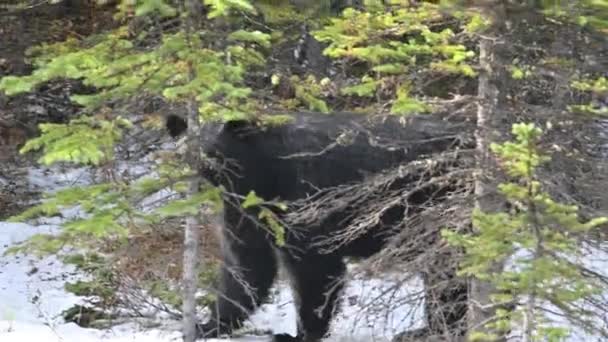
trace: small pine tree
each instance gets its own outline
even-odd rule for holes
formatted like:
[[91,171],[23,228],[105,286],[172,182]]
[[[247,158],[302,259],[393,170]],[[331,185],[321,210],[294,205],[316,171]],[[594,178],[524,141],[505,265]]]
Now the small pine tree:
[[[41,45],[30,50],[30,55],[36,68],[29,76],[7,76],[0,79],[0,90],[11,96],[30,91],[42,83],[57,79],[78,79],[97,90],[91,94],[74,94],[70,100],[83,107],[82,115],[66,124],[41,124],[41,136],[29,141],[20,152],[42,151],[40,162],[49,165],[62,162],[72,164],[99,167],[114,160],[115,146],[132,124],[127,117],[117,116],[108,108],[108,104],[129,101],[141,94],[161,97],[168,102],[194,103],[201,121],[219,120],[224,121],[246,117],[254,112],[255,100],[250,98],[251,89],[244,85],[244,76],[248,68],[264,63],[264,56],[256,49],[270,46],[270,34],[242,29],[224,33],[225,49],[215,49],[206,45],[199,35],[188,31],[185,26],[186,10],[177,8],[168,1],[160,0],[120,1],[117,15],[127,25],[131,19],[149,16],[179,20],[185,24],[178,30],[163,33],[158,41],[145,49],[147,33],[134,34],[128,25],[77,40],[73,38],[57,43]],[[129,228],[141,223],[153,223],[168,217],[188,215],[197,211],[201,204],[220,201],[218,189],[203,186],[201,193],[184,200],[180,200],[150,212],[141,211],[142,200],[160,190],[167,189],[180,194],[186,194],[185,178],[190,177],[192,168],[177,164],[170,157],[160,161],[151,176],[136,181],[124,180],[114,177],[106,183],[87,187],[74,187],[49,195],[42,204],[33,207],[13,219],[23,220],[43,215],[56,215],[59,211],[72,207],[80,207],[86,217],[67,221],[59,235],[38,235],[21,246],[32,251],[56,253],[64,246],[93,247],[97,239],[128,236]],[[209,20],[225,19],[235,11],[254,13],[255,9],[247,0],[206,0]]]
[[[513,310],[498,309],[492,322],[488,322],[488,326],[499,331],[515,330],[522,333],[525,341],[547,340],[552,341],[563,341],[569,334],[569,330],[553,321],[546,310],[550,307],[562,312],[572,321],[588,329],[598,329],[593,313],[580,307],[581,301],[599,295],[603,289],[600,279],[594,276],[580,263],[583,253],[579,242],[581,237],[608,221],[606,217],[595,218],[585,222],[580,221],[577,207],[559,203],[543,191],[535,170],[549,158],[539,153],[537,145],[542,130],[532,124],[519,123],[513,126],[512,132],[515,136],[516,141],[492,145],[492,149],[513,181],[499,185],[500,191],[512,205],[513,211],[490,214],[474,210],[473,221],[478,230],[478,234],[463,234],[445,229],[442,234],[451,245],[465,248],[466,253],[461,265],[461,274],[493,283],[499,292],[492,299],[497,306],[508,304],[515,305]],[[509,266],[500,273],[489,272],[494,260],[509,260]],[[478,335],[471,336],[473,340],[492,340],[492,336]]]

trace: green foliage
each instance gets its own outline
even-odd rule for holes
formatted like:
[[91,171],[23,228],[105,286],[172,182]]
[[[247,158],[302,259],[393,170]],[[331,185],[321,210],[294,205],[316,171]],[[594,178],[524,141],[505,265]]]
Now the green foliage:
[[264,200],[256,195],[254,191],[250,191],[242,203],[241,206],[246,209],[251,207],[260,205],[264,203]]
[[[174,6],[169,5],[166,1],[162,0],[138,0],[135,4],[135,16],[141,16],[148,15],[155,12],[159,14],[163,17],[171,17],[177,15],[177,11]],[[127,3],[129,1],[122,1]]]
[[[12,95],[31,90],[40,83],[59,78],[84,79],[85,84],[103,88],[117,88],[121,91],[128,91],[133,92],[142,81],[141,75],[136,72],[128,76],[124,73],[132,70],[136,71],[136,66],[148,65],[152,56],[145,54],[130,56],[133,46],[132,42],[126,39],[128,33],[126,28],[120,28],[112,32],[92,39],[101,41],[91,47],[80,48],[71,40],[62,43],[52,44],[48,46],[44,45],[35,51],[40,56],[34,56],[34,62],[38,68],[31,75],[18,77],[14,76],[7,76],[0,81],[0,90],[4,90],[8,95]],[[90,98],[77,96],[74,100],[79,103],[85,105],[92,104]],[[111,99],[111,94],[104,94],[106,99]]]
[[606,106],[600,107],[599,108],[591,104],[586,104],[582,105],[575,105],[569,106],[569,110],[575,113],[588,114],[590,114],[594,116],[608,116],[608,109]]
[[64,221],[61,231],[57,234],[39,234],[8,249],[6,253],[28,252],[43,255],[57,253],[68,247],[97,249],[99,241],[106,239],[117,241],[124,241],[132,229],[142,224],[158,223],[162,219],[188,213],[196,210],[202,203],[209,204],[217,210],[221,207],[220,193],[221,189],[209,188],[195,196],[190,200],[179,200],[174,203],[170,203],[151,212],[144,212],[137,208],[138,204],[147,197],[162,190],[172,190],[178,192],[184,192],[182,179],[192,175],[188,170],[165,163],[157,171],[159,177],[146,177],[131,183],[111,182],[85,186],[75,186],[46,195],[42,203],[31,207],[17,216],[9,219],[13,221],[23,221],[42,216],[55,216],[68,209],[78,209],[82,216]]
[[251,48],[245,48],[239,45],[243,39],[267,46],[268,38],[265,34],[240,30],[231,37],[237,45],[229,46],[227,50],[234,58],[232,64],[226,62],[226,52],[194,47],[202,45],[199,37],[188,37],[184,31],[165,35],[161,43],[155,50],[138,51],[130,40],[126,26],[94,39],[101,41],[88,48],[89,42],[85,41],[78,45],[71,41],[45,46],[37,50],[38,55],[34,59],[38,67],[31,75],[18,77],[14,76],[7,76],[0,81],[0,89],[11,95],[31,90],[40,83],[59,78],[83,79],[84,84],[98,88],[99,92],[89,95],[75,95],[71,98],[77,103],[91,109],[101,106],[105,103],[127,98],[138,92],[161,95],[170,101],[184,101],[194,97],[201,105],[199,109],[203,118],[229,120],[245,117],[250,110],[245,103],[251,90],[240,85],[247,66],[261,63],[262,57]]
[[217,279],[217,275],[220,269],[220,263],[216,261],[210,260],[206,260],[201,263],[199,273],[198,281],[201,287],[207,287],[213,284],[213,282]]
[[[397,114],[424,112],[428,109],[420,102],[409,96],[409,91],[404,91],[408,82],[405,76],[411,68],[422,69],[440,73],[465,75],[471,77],[476,76],[476,72],[468,63],[475,53],[467,50],[465,46],[452,43],[455,34],[449,27],[437,32],[431,29],[431,23],[446,19],[438,5],[425,2],[412,6],[405,5],[385,6],[381,2],[372,1],[367,4],[371,11],[366,12],[348,8],[343,12],[341,17],[331,19],[329,24],[313,33],[318,40],[328,43],[328,47],[323,51],[326,56],[346,62],[357,61],[367,63],[369,72],[363,75],[359,84],[346,87],[341,90],[342,94],[373,98],[384,83],[396,84],[395,91],[396,99],[391,112]],[[473,20],[481,20],[475,16]]]
[[271,208],[274,208],[283,211],[287,210],[287,206],[282,203],[270,203],[257,196],[254,191],[250,191],[244,200],[241,205],[245,209],[255,207],[259,207],[258,218],[263,222],[269,226],[270,230],[274,235],[277,246],[285,246],[285,229],[281,224],[277,216]]
[[329,108],[325,101],[320,98],[323,94],[324,88],[322,81],[320,82],[312,75],[308,75],[305,79],[301,79],[298,75],[292,75],[289,80],[295,90],[295,98],[301,104],[307,106],[309,110],[325,113],[329,113]]
[[491,146],[492,151],[498,155],[502,159],[504,167],[509,175],[516,177],[529,178],[532,182],[533,172],[542,162],[548,161],[548,157],[540,155],[534,150],[535,144],[542,133],[541,129],[531,124],[514,124],[512,130],[512,132],[515,137],[515,142],[507,142],[501,145],[494,143]]
[[575,22],[583,26],[591,26],[601,31],[608,32],[608,0],[580,0],[575,2],[564,0],[541,0],[540,4],[543,9],[543,11],[546,15],[555,17],[566,21]]
[[182,296],[178,288],[170,285],[166,279],[153,279],[145,282],[144,287],[152,297],[157,298],[162,301],[162,302],[171,306],[174,308],[180,308],[182,305]]
[[96,271],[104,268],[108,263],[104,257],[99,254],[95,253],[87,254],[78,253],[65,256],[62,260],[65,264],[73,265],[79,269],[89,272]]
[[490,24],[490,21],[485,18],[485,17],[478,13],[472,13],[470,19],[469,23],[465,26],[465,31],[472,34],[475,33],[482,32],[488,28]]
[[[162,18],[175,17],[178,13],[178,9],[168,1],[164,0],[119,0],[117,7],[118,10],[114,17],[118,20],[124,20],[129,18],[133,15],[140,17],[153,15],[157,15]],[[105,1],[103,0],[98,0],[98,3]]]
[[258,216],[260,220],[261,220],[267,224],[274,235],[277,246],[281,247],[285,246],[285,229],[280,223],[275,213],[271,210],[267,208],[263,207],[260,211]]
[[91,210],[95,209],[96,205],[100,203],[99,197],[104,194],[108,194],[113,188],[111,184],[99,184],[82,187],[77,186],[58,191],[48,196],[48,200],[44,201],[40,204],[32,207],[17,216],[10,218],[11,221],[21,221],[33,218],[42,215],[51,216],[59,214],[61,209],[72,206],[81,205],[86,210]]
[[256,10],[254,6],[247,0],[203,0],[204,4],[209,6],[211,10],[209,12],[207,17],[211,19],[219,17],[228,16],[231,11],[241,11],[255,14]]
[[[164,303],[178,310],[181,308],[183,300],[181,291],[179,287],[171,285],[171,282],[166,279],[158,278],[151,279],[148,279],[143,282],[143,288],[152,296],[160,300]],[[219,263],[212,261],[205,261],[199,266],[198,281],[198,288],[208,288],[213,285],[214,280],[217,279],[217,274],[219,270]],[[209,292],[197,297],[197,304],[201,306],[207,306],[212,303],[215,297],[213,293]]]
[[195,194],[187,199],[179,200],[175,200],[160,208],[159,208],[154,211],[164,218],[194,215],[199,214],[200,207],[204,204],[208,204],[212,205],[213,210],[217,211],[221,210],[222,205],[221,192],[221,188],[213,187],[209,187],[205,191]]
[[129,121],[121,117],[111,120],[100,119],[86,116],[72,120],[67,124],[40,124],[41,136],[28,141],[21,149],[21,153],[42,149],[44,153],[39,162],[48,165],[58,162],[70,162],[76,164],[87,164],[98,165],[113,159],[113,152],[114,144],[121,139],[123,130],[132,126]]
[[420,101],[414,98],[409,95],[410,89],[407,84],[403,84],[397,91],[397,97],[393,104],[391,109],[391,113],[404,115],[418,113],[425,113],[430,111],[431,107]]
[[84,247],[92,245],[104,238],[123,239],[127,236],[128,232],[124,218],[128,216],[135,217],[147,217],[133,208],[122,186],[108,183],[82,187],[74,187],[65,189],[49,195],[41,204],[32,207],[15,217],[9,219],[13,221],[21,221],[39,216],[58,215],[63,209],[72,208],[77,208],[81,210],[84,218],[78,218],[67,220],[59,234],[39,234],[7,250],[7,253],[26,252],[32,252],[43,255],[53,253],[57,253],[67,246]]
[[344,87],[341,91],[342,94],[347,95],[356,95],[362,97],[371,97],[375,96],[376,90],[381,83],[381,81],[373,78],[367,75],[362,78],[361,83],[352,86]]
[[[552,341],[560,341],[567,337],[567,329],[553,324],[537,306],[549,303],[583,321],[593,322],[592,314],[580,308],[577,302],[601,294],[600,280],[590,277],[576,261],[582,256],[577,237],[608,222],[608,218],[600,217],[584,222],[580,221],[577,207],[556,202],[544,191],[536,177],[536,169],[549,158],[539,153],[536,146],[542,132],[532,124],[522,124],[512,126],[516,141],[491,145],[492,150],[500,159],[512,182],[500,184],[499,189],[516,209],[511,212],[485,213],[476,209],[473,213],[473,223],[477,230],[477,234],[463,234],[448,230],[443,230],[443,235],[450,244],[465,248],[466,254],[461,266],[461,274],[492,282],[500,292],[492,298],[495,303],[528,303],[516,307],[513,312],[499,311],[492,324],[493,328],[512,328],[531,324],[534,339],[546,338]],[[509,260],[513,266],[498,273],[491,270],[495,260]],[[483,333],[475,338],[484,339]]]
[[[572,82],[572,87],[581,91],[588,92],[600,98],[608,96],[608,78],[604,77],[600,77],[596,79],[584,79]],[[586,114],[590,114],[594,116],[608,116],[608,106],[600,104],[599,106],[593,103],[588,104],[578,105],[573,105],[569,107],[570,111]]]
[[[0,80],[0,90],[11,96],[32,90],[42,83],[57,79],[79,79],[86,85],[94,87],[94,93],[72,95],[71,100],[84,107],[86,112],[96,114],[72,120],[67,124],[42,124],[40,136],[27,142],[21,152],[42,151],[40,162],[48,165],[60,162],[101,166],[114,160],[115,145],[132,123],[122,117],[112,117],[110,110],[117,103],[125,103],[137,95],[160,96],[170,103],[196,101],[201,119],[223,121],[246,118],[255,113],[257,103],[250,99],[251,88],[244,86],[244,75],[248,69],[265,64],[265,56],[257,49],[268,49],[271,44],[271,34],[244,29],[222,33],[225,45],[220,49],[203,41],[199,34],[192,34],[183,26],[179,29],[161,33],[155,45],[142,48],[141,35],[134,35],[128,24],[133,15],[141,17],[185,17],[186,13],[173,7],[171,2],[164,0],[120,1],[118,15],[125,25],[97,35],[38,46],[29,51],[30,60],[36,68],[29,76],[6,76]],[[58,234],[37,235],[9,250],[15,252],[57,253],[70,247],[95,249],[95,244],[104,239],[123,241],[133,228],[141,224],[155,223],[170,217],[195,214],[202,203],[211,204],[216,210],[221,207],[220,189],[206,188],[196,195],[186,200],[178,200],[149,212],[142,212],[141,204],[144,199],[162,190],[171,190],[178,194],[185,194],[185,179],[191,175],[184,166],[169,160],[161,160],[152,176],[130,182],[122,182],[117,176],[111,182],[87,187],[74,187],[47,195],[43,202],[30,208],[12,219],[24,220],[47,215],[59,215],[63,210],[74,208],[83,213],[81,218],[67,220]],[[208,7],[210,21],[237,13],[256,13],[255,8],[247,0],[203,0]],[[324,106],[309,92],[300,89],[299,95],[310,103],[310,107],[315,109]]]
[[527,78],[531,76],[532,74],[531,68],[528,66],[522,66],[522,67],[514,65],[511,65],[509,68],[511,72],[511,77],[514,79],[519,80]]
[[239,30],[231,33],[228,37],[229,40],[239,41],[246,42],[250,42],[258,44],[263,47],[268,48],[271,46],[270,39],[271,35],[257,31],[253,31]]
[[67,264],[72,265],[90,275],[92,279],[87,281],[81,280],[73,282],[69,282],[64,285],[65,290],[78,296],[93,297],[100,301],[102,305],[109,305],[113,303],[117,300],[117,295],[118,289],[114,274],[109,262],[106,258],[96,253],[86,254],[77,253],[68,255],[63,258],[63,262]]
[[584,91],[589,91],[599,93],[604,93],[608,92],[608,78],[604,77],[600,77],[596,79],[585,79],[578,81],[573,81],[572,86],[576,89]]
[[313,15],[327,12],[327,1],[321,1],[313,3],[303,8],[297,8],[288,0],[258,0],[255,4],[261,14],[263,15],[265,23],[273,25],[292,25],[296,22],[304,22]]
[[73,282],[69,282],[64,285],[65,290],[78,296],[87,297],[94,296],[98,296],[102,298],[108,298],[112,297],[116,293],[116,289],[108,286],[102,282],[97,279],[93,281],[83,281],[81,280]]

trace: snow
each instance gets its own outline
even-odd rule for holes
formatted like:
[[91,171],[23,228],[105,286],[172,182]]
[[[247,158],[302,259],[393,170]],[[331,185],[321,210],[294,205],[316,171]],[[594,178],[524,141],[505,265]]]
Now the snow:
[[[60,316],[62,311],[84,300],[63,290],[64,282],[84,276],[54,257],[37,258],[33,256],[2,256],[8,247],[37,233],[52,233],[57,231],[62,218],[39,219],[31,224],[0,222],[0,342],[46,341],[51,342],[120,342],[124,341],[151,342],[181,341],[179,322],[161,318],[159,324],[151,328],[133,322],[103,330],[80,327],[73,323],[65,323]],[[395,274],[388,273],[381,279],[356,277],[348,282],[342,301],[342,308],[333,320],[329,342],[389,341],[394,334],[407,329],[420,328],[422,320],[421,303],[406,303],[396,304],[392,307],[385,307],[387,300],[379,302],[374,301],[391,286],[399,289],[396,297],[405,297],[406,292],[421,291],[420,279],[414,279],[409,283],[397,286]],[[296,317],[291,291],[285,282],[275,286],[270,303],[264,305],[251,316],[245,331],[269,331],[296,334]],[[87,169],[62,171],[43,169],[31,169],[28,178],[31,186],[47,191],[55,191],[69,185],[86,184],[92,179]],[[608,257],[605,253],[593,252],[586,259],[591,268],[599,272],[608,271]],[[208,339],[209,342],[261,342],[270,340],[269,336],[244,336],[231,339]],[[603,341],[602,339],[574,328],[569,342]],[[63,217],[72,217],[80,214],[77,209],[63,212]]]
[[[149,329],[143,331],[133,324],[116,327],[108,330],[85,329],[72,323],[65,324],[59,313],[75,304],[81,303],[81,299],[63,290],[63,283],[78,276],[72,267],[63,264],[54,257],[37,258],[30,256],[3,256],[0,265],[0,341],[7,342],[38,341],[135,341],[170,341],[179,340],[181,336],[176,322],[166,329]],[[392,334],[414,323],[402,314],[409,312],[406,307],[394,311],[402,313],[384,317],[383,312],[367,315],[366,310],[359,305],[349,305],[344,302],[342,311],[338,314],[332,327],[332,341],[360,341],[389,341]],[[259,330],[272,330],[276,333],[295,333],[296,328],[295,311],[290,289],[284,284],[279,284],[272,302],[261,307],[250,319],[249,327]],[[36,233],[45,232],[52,232],[58,228],[52,225],[43,225],[33,226],[28,224],[0,222],[0,254],[13,244],[19,242]],[[346,290],[343,298],[356,298],[357,304],[368,302],[377,296],[385,287],[391,285],[388,280],[373,279],[353,281]],[[267,341],[268,337],[251,336],[234,339],[242,342]]]
[[[65,323],[61,317],[62,311],[84,301],[80,298],[63,290],[64,282],[81,277],[73,267],[64,264],[55,257],[39,258],[27,255],[3,256],[4,252],[13,245],[35,234],[56,232],[61,222],[60,218],[39,219],[31,224],[0,222],[0,342],[46,341],[50,342],[88,342],[99,341],[120,342],[124,341],[153,342],[181,341],[179,322],[164,320],[160,326],[146,329],[134,322],[102,330],[81,327],[73,323]],[[356,278],[348,283],[343,298],[342,310],[336,316],[331,328],[332,336],[328,341],[334,342],[351,341],[389,341],[393,334],[406,328],[419,327],[420,312],[412,313],[413,306],[406,304],[390,310],[378,310],[373,300],[394,283],[389,274],[386,279],[370,279]],[[275,286],[271,302],[262,306],[249,320],[246,327],[260,331],[271,330],[275,333],[296,333],[296,318],[291,291],[285,283],[280,283]],[[33,187],[50,192],[75,184],[87,184],[91,179],[89,171],[84,169],[62,171],[57,169],[31,169],[27,179]],[[209,342],[233,341],[248,342],[270,341],[268,336],[244,336],[232,339],[208,339]],[[418,291],[420,284],[414,281],[410,286],[400,286],[399,291]],[[65,218],[79,215],[77,210],[63,212]]]
[[[40,259],[29,256],[3,256],[0,265],[0,341],[6,342],[41,341],[103,341],[110,337],[112,341],[125,341],[129,340],[144,341],[171,341],[171,334],[165,332],[165,336],[152,332],[137,332],[126,330],[122,327],[108,331],[103,331],[91,329],[84,329],[72,323],[68,324],[63,323],[60,314],[64,310],[80,302],[79,298],[64,291],[63,286],[64,282],[77,276],[72,267],[66,266],[54,257],[47,257]],[[4,253],[6,249],[15,243],[23,240],[36,233],[45,232],[52,232],[57,227],[49,225],[32,226],[27,224],[0,222],[0,253]]]

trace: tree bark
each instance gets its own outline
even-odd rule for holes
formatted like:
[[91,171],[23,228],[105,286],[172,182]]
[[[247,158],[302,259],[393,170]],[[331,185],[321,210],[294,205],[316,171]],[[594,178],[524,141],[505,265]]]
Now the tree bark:
[[[184,235],[183,272],[182,278],[183,288],[183,303],[182,307],[183,315],[183,337],[185,342],[194,342],[196,339],[196,325],[197,321],[196,306],[196,296],[198,273],[199,247],[199,230],[201,226],[200,220],[198,215],[193,215],[186,218],[186,225]],[[199,145],[196,144],[198,135],[198,112],[195,100],[191,101],[188,106],[189,110],[188,117],[188,164],[192,170],[199,170],[199,159],[198,154]],[[192,196],[199,191],[200,183],[199,178],[195,177],[189,183],[188,192],[188,196]]]
[[[505,43],[500,41],[500,35],[507,19],[504,0],[483,1],[483,12],[493,21],[491,26],[480,36],[479,51],[479,64],[480,70],[478,90],[478,100],[476,142],[477,171],[475,186],[475,205],[478,210],[488,213],[500,212],[505,210],[505,199],[496,191],[501,179],[501,175],[496,158],[490,150],[491,143],[500,141],[501,123],[501,115],[500,110],[501,95],[499,87],[506,74],[497,46]],[[500,332],[489,330],[483,326],[495,316],[496,309],[489,297],[496,292],[496,288],[489,282],[474,279],[470,279],[469,289],[468,334],[480,333],[493,334],[500,336]],[[504,260],[497,260],[491,272],[501,272],[504,264]],[[505,338],[497,338],[499,342]],[[477,227],[473,227],[474,232]]]
[[[198,285],[198,266],[199,257],[202,253],[199,249],[199,231],[201,226],[200,215],[195,214],[186,218],[186,224],[184,236],[183,273],[182,277],[183,293],[183,302],[182,306],[183,316],[183,336],[184,342],[194,342],[196,338],[196,324],[198,320],[196,312],[196,292]],[[186,154],[189,167],[193,172],[198,172],[201,163],[200,125],[197,100],[190,99],[187,105],[188,115],[187,120],[188,124],[187,135],[187,150]],[[186,34],[190,36],[196,33],[202,12],[200,0],[185,0],[184,6],[188,16],[185,25]],[[193,176],[188,185],[188,197],[194,196],[200,189],[200,179]],[[196,71],[191,68],[190,73],[190,80],[194,79]],[[191,42],[189,48],[194,49]]]

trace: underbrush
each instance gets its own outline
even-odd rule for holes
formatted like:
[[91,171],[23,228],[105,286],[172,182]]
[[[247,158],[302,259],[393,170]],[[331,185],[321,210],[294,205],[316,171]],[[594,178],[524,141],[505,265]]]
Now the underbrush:
[[[76,323],[82,326],[95,327],[109,326],[129,318],[142,317],[153,318],[159,315],[166,315],[178,319],[181,315],[182,298],[180,284],[182,269],[183,236],[178,223],[174,222],[163,227],[150,227],[130,236],[127,241],[122,243],[105,241],[106,246],[98,254],[73,254],[65,257],[64,262],[73,266],[85,274],[88,278],[65,283],[65,290],[78,296],[85,297],[86,305],[76,305],[64,311],[63,316],[66,321]],[[202,291],[197,298],[199,306],[204,307],[213,299],[213,295],[204,290],[211,286],[217,272],[219,244],[213,233],[213,227],[202,227],[200,243],[204,252],[200,265],[199,287]]]

